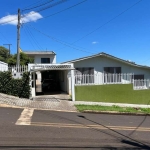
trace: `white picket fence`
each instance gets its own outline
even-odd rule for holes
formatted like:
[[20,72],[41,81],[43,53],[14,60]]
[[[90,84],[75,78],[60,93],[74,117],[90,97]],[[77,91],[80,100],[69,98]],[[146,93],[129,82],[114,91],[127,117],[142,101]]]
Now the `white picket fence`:
[[149,89],[150,87],[150,80],[148,79],[144,79],[146,80],[133,80],[133,89],[136,90],[140,90]]
[[18,79],[22,78],[22,76],[24,72],[28,72],[28,66],[27,65],[15,66],[6,66],[2,65],[4,66],[0,66],[0,71],[4,72],[5,71],[10,71],[12,73],[12,77],[16,79]]
[[132,79],[134,74],[132,73],[112,74],[107,74],[101,73],[103,74],[98,74],[88,75],[90,74],[76,75],[74,76],[75,80],[75,85],[96,85],[111,84],[128,84],[132,83]]
[[21,73],[29,71],[28,70],[28,66],[27,65],[24,65],[20,66],[0,66],[0,71],[10,71],[14,73],[18,73],[17,72]]
[[10,71],[16,73],[18,72],[19,73],[27,72],[28,70],[28,66],[24,65],[20,66],[9,66],[8,69]]

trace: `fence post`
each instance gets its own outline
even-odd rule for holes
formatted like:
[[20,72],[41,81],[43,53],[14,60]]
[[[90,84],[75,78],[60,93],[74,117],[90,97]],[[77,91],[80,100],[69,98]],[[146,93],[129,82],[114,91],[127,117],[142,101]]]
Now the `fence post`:
[[[71,87],[72,91],[72,101],[75,101],[75,79],[74,81],[75,77],[74,74],[74,70],[71,70],[71,85],[72,89]],[[73,65],[72,63],[72,67],[75,67]]]

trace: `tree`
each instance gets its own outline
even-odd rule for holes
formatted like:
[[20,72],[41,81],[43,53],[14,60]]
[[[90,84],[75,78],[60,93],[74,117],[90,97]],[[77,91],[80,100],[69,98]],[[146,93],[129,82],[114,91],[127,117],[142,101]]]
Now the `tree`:
[[9,54],[9,50],[2,46],[0,46],[0,61],[6,62],[6,64],[9,57],[10,57]]
[[[28,55],[22,52],[20,52],[20,65],[27,65],[29,63],[33,63],[34,61],[34,59],[29,57],[28,56]],[[17,63],[16,64],[17,60],[17,54],[15,54],[7,60],[7,63],[10,65],[16,65]]]
[[[16,65],[17,63],[16,64],[17,60],[17,54],[11,55],[9,55],[9,50],[2,46],[0,46],[0,61],[7,63],[9,64],[7,65]],[[33,63],[34,61],[34,59],[29,57],[28,56],[28,55],[22,52],[20,52],[20,65],[27,65],[29,63]]]

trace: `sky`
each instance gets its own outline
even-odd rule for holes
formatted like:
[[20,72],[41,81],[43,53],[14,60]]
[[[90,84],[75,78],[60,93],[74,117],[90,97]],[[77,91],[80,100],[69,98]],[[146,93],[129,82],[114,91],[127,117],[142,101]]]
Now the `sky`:
[[21,11],[21,17],[20,40],[20,46],[23,51],[54,51],[57,55],[57,63],[59,63],[70,60],[103,52],[123,59],[132,61],[138,64],[150,66],[150,0],[31,0],[12,0],[14,1],[6,0],[1,2],[0,17],[0,45],[8,48],[8,46],[2,44],[11,44],[11,54],[17,53],[17,17],[18,7]]

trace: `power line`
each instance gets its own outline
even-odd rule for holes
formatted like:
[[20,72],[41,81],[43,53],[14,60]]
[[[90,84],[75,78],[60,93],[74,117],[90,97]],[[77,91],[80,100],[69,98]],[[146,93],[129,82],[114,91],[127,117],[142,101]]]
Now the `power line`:
[[[5,39],[8,43],[10,43],[8,39],[6,38],[2,32],[0,32],[1,34]],[[12,46],[13,48],[13,45]]]
[[[23,8],[21,8],[22,10],[28,8],[28,7],[38,3],[41,1],[42,1],[44,0],[40,0],[27,6]],[[14,11],[10,14],[16,14],[17,12],[18,11]]]
[[[76,4],[62,10],[47,16],[39,19],[37,20],[45,19],[49,17],[53,16],[65,11],[75,7],[87,1],[88,0],[84,0]],[[13,21],[17,20],[18,19],[14,19],[9,21],[1,23],[0,24],[1,25],[6,24]],[[31,15],[32,15],[36,12],[34,12],[27,15],[25,15],[21,18]],[[28,23],[30,23],[29,21]]]
[[[38,12],[43,11],[50,8],[62,3],[68,0],[62,0],[46,7],[39,10],[35,12],[24,15],[21,16],[21,18],[23,18],[34,14]],[[10,22],[15,21],[18,19],[16,18],[17,19],[12,19],[12,20],[1,23],[0,24],[1,25],[6,24]]]
[[40,9],[36,11],[29,14],[23,15],[22,18],[35,14],[35,13],[43,11],[50,8],[58,5],[62,3],[68,1],[66,0],[61,0],[57,2],[46,7]]
[[43,49],[39,44],[35,38],[32,33],[28,27],[29,26],[25,26],[28,28],[26,28],[30,36],[39,49]]
[[95,54],[89,51],[82,50],[78,48],[72,46],[72,45],[60,40],[53,37],[45,33],[34,27],[30,25],[33,29],[45,36],[55,41],[56,42],[61,44],[67,47],[69,47],[76,50],[88,53]]
[[44,0],[40,0],[38,1],[33,3],[23,8],[22,9],[22,10],[26,9],[31,6],[32,6]]
[[101,28],[106,25],[120,16],[129,10],[142,1],[143,0],[140,0],[125,10],[120,13],[116,16],[111,19],[102,25],[90,32],[84,36],[80,38],[74,42],[72,43],[75,43],[79,41],[93,33]]
[[[33,47],[34,47],[34,49],[36,49],[33,43],[32,42],[30,35],[29,36],[30,38],[28,38]],[[24,31],[25,31],[26,36],[28,36],[27,29],[26,28],[24,28]],[[25,26],[24,26],[25,27]]]
[[55,6],[65,2],[69,0],[61,0],[55,3],[40,9],[35,12],[40,12],[44,10],[48,9]]
[[55,0],[49,0],[46,2],[41,4],[30,8],[24,9],[23,8],[22,12],[25,11],[37,8],[47,4]]
[[[52,14],[39,19],[37,20],[45,19],[49,17],[53,16],[65,11],[75,7],[87,1],[88,0],[84,0],[80,2],[69,7],[57,12]],[[33,13],[34,15],[34,12]],[[29,22],[28,21],[28,23],[29,23]]]
[[[44,19],[55,15],[70,9],[79,5],[87,1],[88,0],[83,0],[85,1],[82,1],[78,3],[67,8],[52,14],[44,17],[42,18],[41,19]],[[39,20],[40,20],[40,19],[39,19]]]

